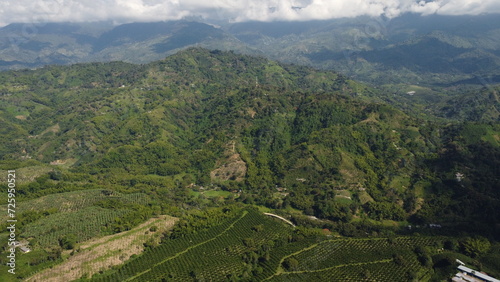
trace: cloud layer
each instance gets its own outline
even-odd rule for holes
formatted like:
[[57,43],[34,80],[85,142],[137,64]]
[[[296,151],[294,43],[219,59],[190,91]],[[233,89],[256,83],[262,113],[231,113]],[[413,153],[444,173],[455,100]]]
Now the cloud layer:
[[381,0],[42,0],[41,0],[0,0],[0,25],[16,22],[32,23],[37,22],[55,22],[68,21],[73,22],[112,20],[120,22],[174,20],[189,17],[201,17],[207,19],[227,20],[236,22],[253,20],[262,21],[327,19],[345,17],[353,17],[362,15],[395,17],[406,12],[411,12],[426,15],[430,14],[457,15],[475,15],[483,13],[500,13],[500,1],[496,0]]

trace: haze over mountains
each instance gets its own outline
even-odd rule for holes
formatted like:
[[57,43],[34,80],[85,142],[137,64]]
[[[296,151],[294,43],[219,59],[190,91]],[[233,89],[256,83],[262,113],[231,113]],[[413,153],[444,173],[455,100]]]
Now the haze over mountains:
[[376,84],[400,83],[447,86],[459,84],[481,84],[498,82],[500,75],[500,23],[494,19],[499,15],[463,16],[425,16],[407,14],[393,19],[363,17],[317,21],[295,22],[247,22],[227,24],[220,26],[187,20],[149,23],[133,23],[115,26],[111,22],[81,23],[13,24],[0,28],[0,69],[36,68],[49,64],[65,64],[100,61],[123,61],[135,63],[145,63],[163,58],[187,47],[196,46],[210,49],[231,50],[242,53],[263,56],[283,62],[312,66],[324,69],[333,69],[356,79]]

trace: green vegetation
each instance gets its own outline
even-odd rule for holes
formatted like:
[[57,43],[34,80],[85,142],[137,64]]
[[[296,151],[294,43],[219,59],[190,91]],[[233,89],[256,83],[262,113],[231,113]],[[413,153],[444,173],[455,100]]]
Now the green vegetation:
[[[404,85],[405,92],[416,91],[416,95],[426,95],[429,99],[437,98],[426,94],[440,92],[435,89],[492,84],[499,82],[499,47],[498,30],[495,15],[454,16],[432,15],[424,17],[413,14],[407,14],[394,18],[379,18],[365,17],[334,19],[325,21],[293,22],[238,22],[219,27],[203,23],[182,20],[178,21],[147,23],[134,23],[115,26],[110,23],[47,23],[43,27],[37,26],[35,34],[26,38],[18,35],[26,33],[23,23],[9,25],[0,29],[0,36],[5,39],[17,38],[0,44],[3,51],[0,57],[0,69],[40,67],[47,64],[67,64],[77,62],[120,60],[136,63],[148,63],[155,60],[159,60],[180,50],[195,45],[210,49],[231,50],[246,54],[259,54],[283,62],[312,66],[321,69],[332,69],[357,79],[377,85]],[[264,68],[270,76],[280,77],[282,73],[271,65]],[[12,106],[9,111],[22,115],[27,112]],[[54,76],[47,75],[42,79],[52,80]]]
[[430,247],[440,240],[436,238],[422,238],[400,237],[398,238],[354,239],[340,239],[326,240],[288,256],[283,261],[283,269],[278,269],[277,273],[270,280],[279,281],[303,277],[311,277],[333,281],[340,279],[352,280],[365,279],[391,281],[396,281],[404,277],[411,281],[412,279],[420,281],[428,276],[432,265],[427,249],[432,249],[432,254],[440,251]]
[[[313,230],[294,229],[284,223],[263,215],[254,210],[232,207],[224,212],[230,215],[225,220],[207,230],[195,233],[188,231],[183,236],[169,237],[159,246],[148,251],[120,267],[92,277],[92,281],[159,281],[167,279],[175,281],[194,281],[202,279],[218,281],[227,280],[252,280],[287,281],[291,279],[307,279],[314,278],[330,280],[349,279],[398,280],[402,277],[406,279],[420,281],[429,279],[440,266],[441,258],[445,255],[463,259],[463,255],[442,249],[445,238],[435,237],[410,236],[382,238],[345,239],[337,238],[333,239]],[[192,222],[205,222],[202,218]]]
[[[450,240],[450,253],[460,252],[494,270],[497,252],[499,209],[500,127],[494,120],[480,118],[463,121],[453,118],[410,115],[380,101],[384,91],[355,82],[337,73],[281,64],[267,60],[228,52],[189,49],[163,60],[139,66],[123,63],[93,63],[0,73],[0,118],[5,126],[0,133],[0,168],[5,176],[7,170],[16,169],[16,191],[18,238],[33,248],[40,260],[29,254],[19,254],[19,278],[25,278],[42,269],[67,259],[67,255],[86,240],[129,230],[156,215],[165,214],[181,218],[161,243],[147,242],[145,254],[131,259],[123,265],[101,270],[96,280],[138,280],[173,279],[184,280],[277,279],[316,277],[327,280],[351,273],[354,280],[392,278],[384,268],[412,279],[428,280],[431,276],[444,277],[446,266],[434,270],[432,257],[440,254],[434,245]],[[294,229],[254,210],[252,206],[289,218],[298,227]],[[3,175],[0,189],[6,191],[8,187]],[[345,242],[345,249],[335,249],[338,242]],[[0,195],[0,201],[7,203],[6,193]],[[329,246],[325,255],[318,246]],[[6,215],[5,203],[0,209]],[[375,249],[368,251],[367,242]]]

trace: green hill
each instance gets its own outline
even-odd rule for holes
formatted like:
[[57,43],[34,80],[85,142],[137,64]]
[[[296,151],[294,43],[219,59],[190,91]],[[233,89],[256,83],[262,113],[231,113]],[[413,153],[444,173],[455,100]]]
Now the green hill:
[[[35,71],[3,72],[1,116],[10,131],[5,133],[1,149],[3,159],[32,159],[53,165],[70,164],[79,171],[101,174],[120,172],[135,175],[175,176],[187,173],[196,184],[226,183],[230,186],[243,185],[252,194],[257,193],[257,203],[275,207],[291,206],[312,214],[325,216],[321,210],[330,197],[349,191],[343,205],[359,206],[359,196],[367,193],[378,202],[390,202],[399,215],[388,215],[387,219],[403,219],[416,211],[405,204],[409,199],[425,197],[426,193],[417,189],[421,183],[430,183],[426,189],[443,180],[439,177],[443,166],[430,170],[428,162],[441,158],[452,140],[456,140],[466,151],[480,140],[495,155],[498,145],[498,125],[473,124],[448,126],[415,119],[392,107],[376,102],[379,91],[347,79],[337,73],[281,64],[265,59],[200,49],[190,49],[164,60],[141,66],[120,63],[75,65],[67,67],[48,67]],[[276,186],[289,189],[289,196],[284,198],[275,196]],[[469,138],[463,136],[470,130],[479,134]]]
[[[410,232],[447,235],[482,236],[498,240],[500,153],[500,128],[493,115],[485,114],[474,120],[468,109],[460,110],[470,122],[434,121],[415,117],[382,102],[387,93],[354,81],[334,72],[278,63],[264,58],[196,48],[191,48],[162,60],[143,65],[135,65],[119,62],[50,66],[35,70],[0,72],[0,117],[4,125],[0,137],[0,167],[3,171],[16,169],[20,181],[16,189],[21,217],[25,218],[19,236],[27,240],[35,238],[41,254],[40,269],[54,264],[65,257],[56,249],[80,243],[88,238],[128,230],[155,214],[167,214],[189,219],[178,224],[181,229],[223,233],[236,222],[219,225],[222,219],[211,222],[205,215],[193,215],[197,210],[240,203],[273,210],[283,215],[292,215],[292,220],[299,225],[330,229],[343,236],[389,235],[409,231],[401,226],[419,225]],[[370,261],[367,271],[375,275],[376,264],[388,264],[411,275],[420,273],[412,257],[404,260],[387,255]],[[275,257],[273,266],[265,271],[274,278],[299,277],[310,267],[299,263],[282,274],[269,271],[281,265],[280,258],[301,256],[292,252]],[[29,211],[38,198],[55,194],[79,209],[75,210],[55,209],[48,205]],[[70,222],[84,214],[88,216],[88,226],[75,237],[67,238],[64,233],[75,228]],[[340,264],[331,264],[322,277],[326,279],[344,272]],[[80,193],[89,195],[86,203],[80,203],[82,197],[59,193]],[[486,255],[487,250],[475,250],[467,253],[472,256]],[[183,270],[177,275],[205,275],[203,270],[189,274]],[[51,222],[66,222],[55,229],[50,231]],[[234,269],[237,276],[245,272],[240,265]],[[156,275],[154,271],[141,268],[135,275],[145,272]],[[354,275],[368,275],[361,266]],[[443,229],[435,230],[427,224],[439,224]],[[331,263],[327,258],[314,269]],[[39,269],[33,266],[22,278]],[[171,254],[188,252],[189,248]]]

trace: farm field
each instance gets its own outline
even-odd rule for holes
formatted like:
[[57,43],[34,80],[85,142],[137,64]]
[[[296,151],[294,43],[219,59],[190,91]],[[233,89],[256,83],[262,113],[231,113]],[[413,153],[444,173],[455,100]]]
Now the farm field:
[[163,215],[156,218],[153,218],[133,229],[122,233],[106,236],[105,237],[84,242],[76,246],[78,251],[71,255],[62,263],[54,267],[38,273],[26,280],[29,281],[70,281],[81,278],[89,277],[98,272],[108,269],[113,266],[121,264],[133,255],[138,255],[144,251],[144,243],[151,240],[158,242],[162,233],[173,227],[177,219],[173,217]]
[[[85,274],[92,274],[108,266],[122,263],[132,255],[141,253],[144,248],[144,242],[149,240],[155,234],[145,234],[148,230],[141,230],[154,223],[146,220],[153,214],[143,208],[151,201],[148,195],[141,193],[124,194],[119,192],[100,189],[93,189],[51,194],[35,199],[20,201],[16,204],[16,211],[18,222],[16,226],[16,238],[23,245],[29,248],[30,252],[26,253],[17,250],[16,264],[18,269],[15,278],[5,270],[4,258],[0,267],[0,281],[17,281],[22,280],[37,273],[51,272],[54,268],[66,267],[74,258],[78,258],[80,264],[89,264],[82,268],[71,267],[63,272],[76,279]],[[107,238],[109,244],[101,246],[87,246],[81,245],[89,240],[98,240]],[[116,232],[118,237],[122,237],[126,240],[119,246],[120,250],[110,251],[117,237],[113,237]],[[5,221],[7,214],[6,205],[1,205],[0,210]],[[158,237],[163,233],[166,227],[161,228],[158,222]],[[143,228],[132,232],[132,229],[141,223]],[[106,235],[111,235],[111,237],[102,237]],[[174,225],[172,221],[168,226]],[[49,281],[44,279],[36,281]]]
[[[20,235],[25,238],[31,238],[36,239],[38,244],[42,247],[47,247],[59,244],[58,240],[68,234],[73,234],[78,242],[88,240],[96,236],[103,234],[104,227],[110,226],[114,223],[116,218],[122,217],[131,212],[129,208],[123,208],[111,209],[102,205],[103,201],[113,201],[124,204],[136,204],[145,205],[149,200],[147,195],[138,193],[132,194],[124,194],[98,189],[77,191],[55,194],[51,194],[37,199],[19,202],[16,212],[20,214],[24,222],[27,222],[22,229],[26,230]],[[6,205],[0,206],[0,212],[5,215]]]
[[[278,220],[266,217],[255,210],[247,209],[240,211],[232,218],[206,231],[187,235],[181,238],[168,240],[156,248],[147,251],[141,256],[125,264],[118,270],[106,275],[100,275],[93,277],[92,281],[154,281],[164,279],[171,279],[175,281],[189,281],[197,279],[202,279],[210,281],[219,281],[231,277],[247,276],[273,271],[269,268],[264,269],[259,265],[266,266],[266,264],[259,263],[259,257],[266,258],[266,254],[276,242],[284,240],[293,228]],[[256,273],[251,272],[259,267]]]
[[428,237],[366,238],[335,238],[319,235],[299,238],[295,236],[301,232],[278,219],[268,217],[253,209],[243,209],[230,219],[206,231],[187,235],[181,238],[169,239],[157,247],[147,251],[141,256],[127,262],[121,267],[93,277],[91,281],[222,281],[234,279],[257,281],[309,281],[314,278],[324,281],[397,281],[402,274],[409,278],[426,278],[430,271],[423,266],[414,250],[418,247],[438,252],[435,244],[441,239]]
[[52,245],[58,245],[58,240],[64,236],[70,234],[76,235],[77,241],[83,241],[88,240],[101,234],[102,227],[113,223],[115,218],[123,216],[129,211],[123,210],[110,210],[98,207],[88,207],[75,212],[67,213],[60,213],[52,214],[37,221],[26,225],[23,235],[27,238],[36,238],[41,247],[48,247]]
[[[21,214],[21,213],[29,211],[44,211],[51,210],[55,212],[74,212],[91,206],[100,201],[108,199],[116,199],[126,203],[146,204],[149,200],[147,195],[139,193],[129,194],[124,194],[117,192],[110,192],[100,189],[92,189],[90,190],[83,190],[61,193],[50,194],[36,199],[19,202],[17,208],[17,212]],[[6,205],[0,205],[0,215],[7,217],[6,209]]]
[[320,279],[324,281],[399,281],[403,274],[404,280],[411,281],[415,279],[421,280],[429,275],[429,269],[424,268],[414,250],[418,247],[422,248],[431,247],[437,252],[437,247],[432,247],[437,240],[436,238],[422,238],[400,237],[399,238],[347,239],[340,239],[326,240],[308,247],[290,255],[282,258],[282,262],[274,275],[268,278],[269,281],[298,281],[302,278],[313,279]]

